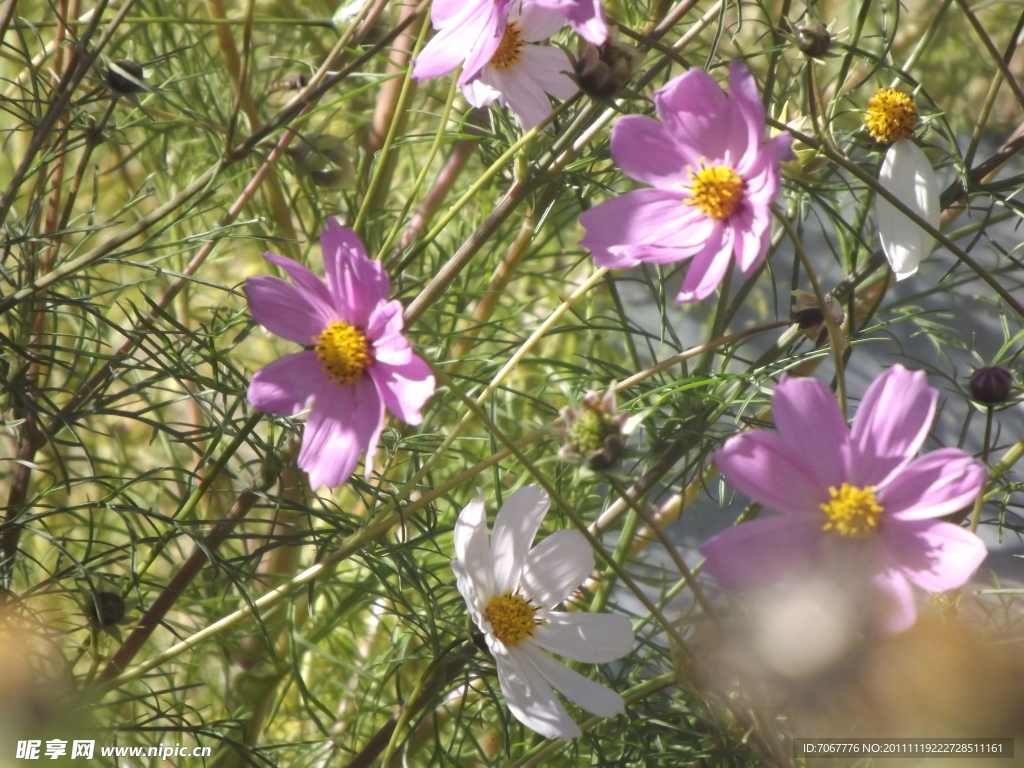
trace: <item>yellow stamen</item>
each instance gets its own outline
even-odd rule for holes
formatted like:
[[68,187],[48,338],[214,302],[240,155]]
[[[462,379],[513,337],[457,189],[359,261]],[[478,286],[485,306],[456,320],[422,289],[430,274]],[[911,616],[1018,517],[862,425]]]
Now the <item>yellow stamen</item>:
[[873,486],[860,488],[844,483],[839,489],[830,487],[831,502],[819,505],[827,518],[822,530],[832,530],[841,536],[859,539],[869,538],[877,532],[883,508],[877,503]]
[[522,55],[526,47],[526,43],[522,38],[521,30],[517,21],[512,21],[507,24],[498,47],[490,61],[491,66],[500,69],[508,69],[521,61]]
[[494,596],[488,602],[483,613],[490,624],[494,636],[508,647],[517,646],[533,635],[535,627],[547,623],[546,619],[537,619],[535,606],[517,591],[506,590],[503,594]]
[[316,345],[315,349],[323,371],[340,384],[351,384],[358,380],[372,361],[369,345],[363,332],[342,321],[335,321],[319,335],[312,338]]
[[880,90],[871,98],[864,119],[871,136],[879,142],[887,144],[892,143],[900,139],[912,137],[918,114],[917,108],[911,96],[895,88],[885,88]]
[[743,195],[744,181],[731,167],[714,165],[705,166],[701,160],[699,171],[695,172],[691,167],[688,172],[691,182],[689,189],[691,197],[685,201],[687,205],[694,206],[711,218],[717,220],[728,218],[735,210]]

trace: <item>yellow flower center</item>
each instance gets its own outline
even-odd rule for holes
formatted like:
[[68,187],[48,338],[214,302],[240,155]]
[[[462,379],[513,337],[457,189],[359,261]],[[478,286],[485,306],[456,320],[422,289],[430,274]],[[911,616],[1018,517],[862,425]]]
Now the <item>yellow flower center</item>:
[[335,321],[319,335],[312,338],[316,345],[315,349],[323,371],[340,384],[351,384],[358,380],[372,361],[369,345],[363,332],[342,321]]
[[547,624],[546,620],[537,618],[535,606],[517,591],[506,590],[503,594],[492,597],[488,602],[483,613],[490,624],[495,637],[508,647],[513,647],[519,645],[532,635],[536,626]]
[[691,168],[688,172],[691,183],[689,188],[690,198],[685,201],[687,205],[694,206],[714,220],[724,219],[732,215],[743,196],[744,181],[731,167],[714,165],[705,166],[701,160],[700,169],[696,172]]
[[830,487],[831,502],[819,505],[827,518],[822,530],[832,530],[841,536],[859,539],[868,538],[876,534],[883,508],[877,503],[873,486],[860,488],[844,483],[839,489]]
[[871,136],[879,142],[887,144],[892,143],[900,139],[912,137],[918,114],[918,110],[911,96],[895,88],[885,88],[878,91],[869,101],[869,106],[864,119]]
[[490,61],[491,65],[499,69],[508,69],[521,61],[522,55],[526,47],[526,43],[522,38],[521,30],[517,21],[512,21],[507,24],[498,47]]

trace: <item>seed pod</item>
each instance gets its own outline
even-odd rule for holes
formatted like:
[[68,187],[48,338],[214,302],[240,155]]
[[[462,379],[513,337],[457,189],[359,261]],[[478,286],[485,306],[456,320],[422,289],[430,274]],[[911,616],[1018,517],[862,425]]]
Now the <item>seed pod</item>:
[[577,83],[584,92],[596,98],[611,98],[624,88],[632,78],[634,71],[634,64],[638,57],[636,51],[630,46],[620,43],[609,42],[600,47],[590,44],[586,46],[574,66]]
[[144,92],[152,92],[152,89],[145,85],[142,81],[145,75],[142,66],[135,62],[127,59],[122,59],[110,62],[106,74],[106,82],[111,91],[119,95],[129,95]]
[[105,629],[116,625],[124,618],[127,608],[125,601],[118,593],[107,591],[99,591],[87,596],[84,608],[84,612],[91,626],[97,629]]
[[810,57],[821,57],[827,53],[831,44],[831,34],[821,21],[811,18],[807,18],[794,25],[796,33],[796,45],[804,54]]
[[629,414],[618,414],[614,390],[610,389],[603,397],[597,392],[589,392],[581,401],[578,408],[566,407],[561,410],[564,423],[562,431],[564,442],[558,456],[578,461],[595,471],[603,471],[612,467],[624,452]]
[[983,404],[992,406],[1002,404],[1009,399],[1013,384],[1012,374],[1007,369],[1000,367],[983,367],[976,370],[970,378],[969,385],[972,397],[977,401]]

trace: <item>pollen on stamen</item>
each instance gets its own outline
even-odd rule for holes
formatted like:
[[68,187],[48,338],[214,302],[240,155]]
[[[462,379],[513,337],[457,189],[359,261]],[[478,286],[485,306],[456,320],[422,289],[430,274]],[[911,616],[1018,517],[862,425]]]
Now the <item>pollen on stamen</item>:
[[495,637],[505,645],[509,647],[517,646],[533,635],[535,628],[547,623],[546,619],[538,618],[536,614],[538,608],[518,591],[505,590],[505,592],[490,599],[484,609],[483,614],[491,626],[491,630]]
[[518,21],[512,21],[507,24],[498,47],[490,60],[490,64],[497,69],[508,69],[520,62],[527,43],[523,39]]
[[900,139],[912,137],[918,116],[918,110],[912,97],[896,88],[882,88],[870,100],[864,119],[870,135],[879,143],[890,144]]
[[862,488],[843,483],[839,489],[832,486],[829,490],[832,501],[819,505],[827,520],[822,526],[823,531],[833,531],[843,537],[858,539],[868,538],[877,533],[883,509],[877,502],[873,487],[869,486]]
[[352,384],[360,378],[372,361],[369,345],[363,332],[342,321],[334,321],[324,331],[313,339],[316,345],[315,350],[323,371],[340,384]]
[[697,208],[709,217],[715,220],[725,219],[732,215],[742,199],[744,190],[744,181],[736,171],[725,165],[706,165],[701,161],[698,172],[690,168],[688,172],[691,183],[688,189],[690,196],[685,202],[689,205]]

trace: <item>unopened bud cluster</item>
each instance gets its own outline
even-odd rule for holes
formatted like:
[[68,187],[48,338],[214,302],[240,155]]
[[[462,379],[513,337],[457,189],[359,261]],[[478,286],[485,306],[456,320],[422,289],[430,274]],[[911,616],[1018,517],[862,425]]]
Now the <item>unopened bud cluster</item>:
[[565,441],[559,453],[562,457],[580,460],[591,469],[598,471],[608,469],[620,458],[625,446],[625,425],[629,418],[629,414],[618,414],[614,390],[610,389],[603,397],[597,392],[589,392],[581,401],[578,408],[565,407],[561,411],[564,423],[562,433]]

